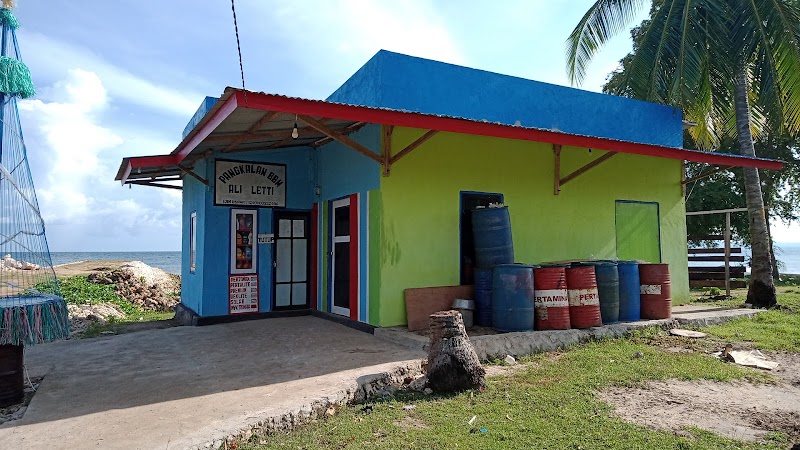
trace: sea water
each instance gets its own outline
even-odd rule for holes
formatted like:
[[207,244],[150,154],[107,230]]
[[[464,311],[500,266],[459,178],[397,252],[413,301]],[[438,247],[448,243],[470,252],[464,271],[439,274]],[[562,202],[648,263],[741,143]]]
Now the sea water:
[[51,252],[52,265],[59,265],[83,261],[106,260],[141,261],[153,267],[159,268],[169,273],[177,274],[181,274],[181,252],[176,252]]

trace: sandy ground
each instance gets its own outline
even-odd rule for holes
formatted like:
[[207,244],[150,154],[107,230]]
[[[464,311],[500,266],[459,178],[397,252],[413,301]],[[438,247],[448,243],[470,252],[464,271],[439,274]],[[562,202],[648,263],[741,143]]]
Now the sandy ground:
[[66,264],[55,266],[54,269],[57,277],[65,277],[81,275],[87,275],[93,273],[97,273],[116,269],[125,264],[129,263],[131,261],[119,260],[93,260],[87,261]]
[[771,372],[779,381],[774,384],[754,384],[744,381],[725,383],[709,381],[690,381],[672,380],[661,382],[650,382],[640,388],[615,388],[598,393],[599,397],[614,407],[617,414],[626,420],[652,427],[670,429],[680,433],[687,427],[696,427],[712,431],[731,438],[752,441],[762,439],[768,432],[777,431],[787,434],[795,441],[800,441],[800,355],[789,353],[765,353],[768,358],[779,362],[780,366]]

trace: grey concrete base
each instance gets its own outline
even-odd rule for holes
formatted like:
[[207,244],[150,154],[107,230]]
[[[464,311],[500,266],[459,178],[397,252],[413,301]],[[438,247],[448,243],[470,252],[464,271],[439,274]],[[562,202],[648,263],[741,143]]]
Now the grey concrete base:
[[0,449],[156,449],[217,448],[229,439],[244,438],[262,430],[287,429],[325,413],[329,407],[365,398],[383,386],[419,372],[422,354],[323,319],[308,316],[254,321],[199,327],[177,327],[98,338],[37,345],[26,350],[26,364],[32,377],[45,377],[22,419],[0,425]]
[[[666,329],[681,327],[700,327],[718,324],[742,317],[752,317],[761,311],[750,309],[728,309],[688,307],[675,307],[671,319],[619,323],[596,328],[507,333],[475,336],[471,336],[470,339],[480,359],[484,361],[509,355],[517,357],[544,352],[560,350],[582,343],[609,338],[623,337],[639,329],[655,327]],[[376,328],[374,335],[403,346],[421,351],[427,351],[428,338],[408,331],[405,327],[394,327],[390,328]]]
[[199,315],[189,308],[182,303],[178,303],[174,308],[175,314],[175,321],[181,326],[196,326],[199,318]]
[[739,318],[751,318],[763,311],[756,309],[706,309],[702,310],[694,309],[681,309],[678,313],[672,314],[681,326],[698,327],[702,327],[721,324]]

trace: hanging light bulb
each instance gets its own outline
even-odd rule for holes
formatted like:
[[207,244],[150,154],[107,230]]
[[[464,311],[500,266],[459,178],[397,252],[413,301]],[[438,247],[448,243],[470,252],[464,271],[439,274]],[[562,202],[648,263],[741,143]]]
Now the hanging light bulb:
[[297,122],[297,114],[296,116],[294,126],[292,131],[291,136],[293,139],[297,139],[299,136],[299,134]]

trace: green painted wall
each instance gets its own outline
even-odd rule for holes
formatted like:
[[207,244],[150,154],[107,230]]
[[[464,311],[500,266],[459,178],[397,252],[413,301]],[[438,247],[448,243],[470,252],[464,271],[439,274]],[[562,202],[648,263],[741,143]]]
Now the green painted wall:
[[381,230],[382,226],[381,219],[382,215],[381,198],[381,194],[380,190],[368,191],[369,201],[369,238],[368,242],[369,254],[368,270],[369,278],[369,293],[368,322],[371,324],[377,324],[380,316],[380,304],[379,297],[381,282],[381,262],[380,257],[381,251]]
[[[663,261],[670,264],[674,299],[683,299],[689,296],[687,265],[685,210],[681,185],[682,161],[625,154],[619,154],[562,187],[561,195],[553,195],[554,156],[551,145],[547,144],[447,133],[440,133],[392,166],[391,176],[381,178],[380,263],[380,305],[377,318],[370,314],[370,323],[381,326],[401,325],[406,323],[403,290],[412,287],[455,285],[459,283],[459,195],[461,191],[502,192],[510,211],[517,262],[532,263],[577,258],[616,258],[615,200],[659,202]],[[562,176],[602,155],[603,151],[564,147],[561,158]],[[394,128],[392,147],[396,153],[422,134],[423,130]],[[371,304],[375,302],[377,292],[371,290]]]

